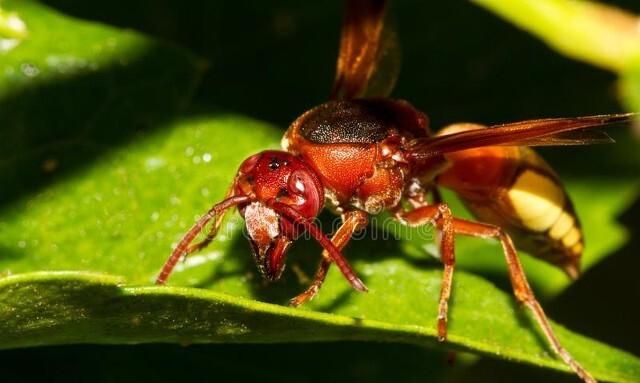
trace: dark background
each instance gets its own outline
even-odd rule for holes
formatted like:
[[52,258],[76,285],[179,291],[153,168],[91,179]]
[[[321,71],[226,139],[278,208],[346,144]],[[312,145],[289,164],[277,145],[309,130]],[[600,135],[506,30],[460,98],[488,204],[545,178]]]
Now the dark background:
[[[343,2],[162,0],[105,1],[47,0],[48,4],[68,14],[121,27],[131,28],[192,50],[208,68],[185,113],[195,114],[219,110],[235,112],[284,127],[303,111],[327,98],[333,77]],[[393,96],[406,99],[429,114],[434,128],[462,120],[495,123],[539,117],[599,114],[621,111],[613,74],[564,58],[535,39],[467,1],[395,1],[393,12],[403,51],[403,68]],[[0,368],[3,380],[72,381],[199,381],[240,379],[290,381],[387,381],[394,378],[403,381],[539,381],[544,378],[577,382],[576,378],[501,361],[483,361],[466,370],[463,362],[453,362],[447,353],[405,345],[342,343],[291,345],[206,345],[185,347],[173,345],[116,346],[65,346],[0,352]],[[639,252],[640,203],[636,202],[620,219],[631,230],[631,242],[592,270],[553,301],[545,304],[550,316],[574,330],[640,355],[640,341],[638,336],[640,284],[633,282],[640,267]],[[597,147],[587,155],[578,148],[546,153],[560,173],[578,176],[593,174],[622,175],[637,174],[637,161],[599,156]],[[55,177],[63,177],[91,163],[99,154],[85,154]],[[54,177],[27,184],[19,193],[31,193],[58,179]],[[590,311],[593,300],[627,314],[613,318],[606,310]],[[120,136],[110,141],[115,148],[136,131],[156,128],[142,125],[134,131],[117,132]],[[633,0],[610,2],[640,13],[640,4]]]

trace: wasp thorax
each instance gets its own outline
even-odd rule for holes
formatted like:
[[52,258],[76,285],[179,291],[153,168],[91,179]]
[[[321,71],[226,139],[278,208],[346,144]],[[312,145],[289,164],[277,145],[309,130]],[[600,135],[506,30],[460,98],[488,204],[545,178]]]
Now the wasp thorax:
[[240,207],[240,213],[245,218],[246,232],[252,247],[254,257],[259,270],[264,277],[270,280],[278,280],[284,269],[285,254],[291,242],[299,236],[301,229],[281,214],[275,206],[285,204],[292,208],[306,219],[314,219],[323,207],[324,193],[323,188],[316,174],[298,157],[289,153],[280,151],[264,151],[245,160],[240,166],[235,184],[235,194],[248,196],[252,201]]

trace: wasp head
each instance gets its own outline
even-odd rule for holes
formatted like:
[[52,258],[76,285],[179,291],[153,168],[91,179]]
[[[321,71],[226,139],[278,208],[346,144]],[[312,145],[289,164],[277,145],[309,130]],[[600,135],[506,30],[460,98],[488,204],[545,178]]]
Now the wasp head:
[[283,206],[292,209],[301,216],[309,220],[315,218],[323,206],[324,194],[323,187],[314,171],[308,167],[302,159],[289,153],[281,151],[264,151],[250,157],[241,164],[235,181],[234,194],[249,197],[249,202],[239,206],[239,210],[245,221],[246,230],[259,271],[267,280],[277,280],[281,276],[285,266],[285,257],[290,244],[301,234],[302,228],[283,214]]
[[[164,284],[177,263],[181,258],[205,246],[215,238],[225,212],[236,206],[245,220],[246,231],[259,271],[267,280],[278,280],[284,270],[286,253],[290,245],[302,232],[306,232],[316,239],[352,286],[359,291],[367,291],[366,287],[356,275],[340,251],[313,221],[323,207],[324,189],[317,174],[300,158],[287,152],[270,150],[262,152],[250,157],[241,164],[227,198],[213,206],[205,215],[201,217],[183,237],[168,258],[156,280],[156,284]],[[190,244],[211,220],[214,223],[205,240],[195,245]]]

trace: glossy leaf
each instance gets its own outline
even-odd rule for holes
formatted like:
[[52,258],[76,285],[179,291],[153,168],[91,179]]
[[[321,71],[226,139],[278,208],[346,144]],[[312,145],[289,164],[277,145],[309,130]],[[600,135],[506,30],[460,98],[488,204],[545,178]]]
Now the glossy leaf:
[[[237,215],[228,221],[228,229],[211,247],[182,263],[166,289],[150,286],[169,250],[195,218],[221,197],[241,159],[263,147],[276,147],[281,132],[242,117],[219,115],[165,123],[187,101],[202,67],[186,52],[135,33],[66,17],[33,2],[10,0],[1,5],[24,21],[28,31],[20,40],[0,30],[0,64],[0,171],[0,293],[0,348],[72,343],[213,342],[303,342],[358,339],[366,342],[356,349],[372,351],[371,342],[388,341],[430,346],[442,352],[450,347],[555,368],[564,369],[551,355],[533,322],[512,302],[500,250],[491,242],[461,239],[451,316],[451,342],[444,346],[434,341],[435,309],[442,267],[425,253],[433,247],[429,229],[421,239],[403,228],[391,233],[408,241],[385,238],[381,229],[369,230],[379,238],[356,241],[345,251],[372,290],[366,296],[351,291],[333,269],[318,300],[298,311],[283,306],[287,299],[301,290],[316,264],[319,248],[306,240],[295,244],[283,282],[267,286],[256,273],[247,244],[240,234]],[[268,5],[248,11],[240,4],[214,4],[159,2],[152,9],[135,1],[125,9],[113,2],[79,3],[62,1],[73,14],[86,7],[92,18],[119,25],[146,23],[148,28],[130,25],[205,52],[215,66],[204,89],[214,100],[200,97],[201,105],[223,105],[250,115],[286,121],[325,94],[330,81],[329,30],[317,33],[330,20],[338,21],[338,4],[326,15],[314,4],[304,5],[313,18],[300,18],[300,9]],[[479,65],[473,49],[481,49],[502,75],[499,54],[468,36],[466,29],[452,30],[451,25],[461,25],[457,5],[422,6],[406,3],[402,39],[408,61],[402,77],[415,88],[397,94],[429,109],[432,118],[447,120],[466,118],[518,118],[527,113],[557,113],[552,105],[586,105],[578,101],[554,103],[552,92],[544,96],[545,112],[528,102],[527,95],[545,91],[544,84],[530,77],[516,93],[507,80],[481,87],[492,75],[464,72]],[[581,149],[576,157],[565,155],[578,171],[561,176],[583,175],[567,184],[587,230],[586,270],[600,262],[628,237],[614,219],[634,199],[635,147],[623,138],[622,145]],[[638,359],[559,328],[559,335],[576,357],[603,380],[638,381]],[[538,292],[553,296],[569,283],[559,271],[524,255],[525,266]],[[623,303],[611,306],[611,297],[599,291],[579,310],[591,320],[591,313],[627,313]],[[521,80],[530,60],[517,61],[513,52],[523,42],[515,39],[509,49],[503,47],[515,77]],[[578,75],[580,84],[594,88],[575,97],[603,102],[597,86]],[[275,363],[259,373],[274,374],[282,381],[288,367]],[[304,348],[309,360],[323,360],[323,350]],[[443,374],[442,361],[438,359],[428,376]],[[114,49],[90,50],[114,42]],[[323,215],[327,231],[334,217]],[[441,32],[424,31],[439,23]],[[424,36],[437,36],[431,47]],[[47,350],[61,359],[58,347]],[[292,64],[293,55],[306,65]],[[466,15],[471,22],[484,15]],[[257,355],[246,363],[256,366]],[[457,215],[463,208],[454,202]],[[237,15],[248,21],[239,25]],[[14,42],[2,45],[7,36]],[[412,35],[418,43],[408,45]]]
[[[23,21],[14,13],[5,11],[0,7],[0,44],[2,44],[0,51],[7,50],[21,39],[23,39],[27,34],[26,27]],[[14,42],[6,40],[18,40]]]
[[[79,20],[63,15],[40,4],[29,0],[13,1],[2,1],[3,11],[0,17],[0,177],[3,182],[0,192],[0,204],[6,204],[88,164],[115,145],[125,142],[139,132],[154,129],[183,108],[189,99],[201,73],[201,64],[189,53],[134,32]],[[25,28],[23,36],[10,36],[5,27],[20,24]]]
[[[640,111],[640,57],[634,64],[630,66],[628,70],[622,74],[620,86],[622,97],[628,109],[634,111]],[[640,122],[637,122],[635,127],[637,135],[640,130]]]
[[[202,342],[290,342],[332,340],[396,341],[441,347],[435,340],[435,319],[442,267],[424,254],[406,253],[404,242],[384,237],[384,231],[372,229],[379,238],[354,241],[345,251],[371,290],[367,295],[353,292],[334,269],[317,300],[302,310],[280,306],[304,287],[303,274],[310,275],[317,261],[319,247],[308,241],[297,242],[290,257],[290,266],[282,281],[269,286],[259,279],[246,242],[238,230],[239,220],[235,214],[212,247],[187,259],[164,288],[149,286],[172,246],[194,219],[222,196],[237,167],[244,157],[266,147],[277,147],[280,132],[246,118],[220,115],[212,117],[195,117],[138,140],[104,158],[89,169],[30,198],[24,199],[0,213],[0,268],[7,276],[0,281],[0,347],[8,348],[34,345],[75,343]],[[518,308],[511,296],[484,279],[461,270],[456,274],[448,346],[558,369],[565,369],[551,354],[529,316]],[[559,336],[576,358],[599,377],[609,381],[632,382],[640,376],[640,361],[630,355],[556,326]],[[459,248],[459,258],[463,258],[470,249]],[[495,265],[503,261],[495,251]],[[332,217],[327,215],[323,221],[330,225]]]

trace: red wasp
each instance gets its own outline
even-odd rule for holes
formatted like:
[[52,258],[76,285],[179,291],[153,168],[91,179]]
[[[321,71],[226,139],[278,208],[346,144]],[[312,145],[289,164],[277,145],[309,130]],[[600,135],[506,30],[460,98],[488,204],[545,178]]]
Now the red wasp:
[[[342,30],[336,77],[330,101],[308,110],[293,122],[282,139],[283,151],[267,150],[251,156],[241,164],[226,198],[217,204],[188,231],[170,256],[157,279],[157,284],[164,284],[179,259],[204,247],[213,240],[221,224],[224,212],[235,206],[244,219],[254,258],[261,274],[270,281],[278,280],[284,270],[287,251],[295,239],[306,231],[324,247],[320,265],[309,288],[290,301],[295,307],[313,298],[321,286],[331,264],[335,264],[353,287],[360,292],[368,290],[341,252],[354,233],[367,224],[369,215],[387,211],[402,223],[413,226],[431,224],[441,233],[440,250],[444,267],[437,324],[439,339],[445,341],[447,334],[447,311],[455,264],[454,237],[458,235],[497,239],[502,246],[516,299],[530,310],[556,354],[586,382],[595,382],[594,378],[575,361],[557,339],[525,276],[514,245],[561,268],[572,278],[578,277],[584,243],[579,221],[568,196],[555,172],[530,146],[561,145],[582,145],[612,141],[603,133],[586,129],[612,123],[630,121],[631,114],[533,120],[489,127],[470,123],[449,125],[434,135],[429,129],[427,116],[406,101],[384,98],[392,89],[397,61],[394,57],[395,35],[384,23],[386,4],[384,0],[349,0]],[[456,218],[437,192],[439,186],[451,189],[458,194],[479,221]],[[342,224],[330,240],[312,221],[326,205],[342,217]],[[212,219],[213,224],[205,240],[190,244]]]

